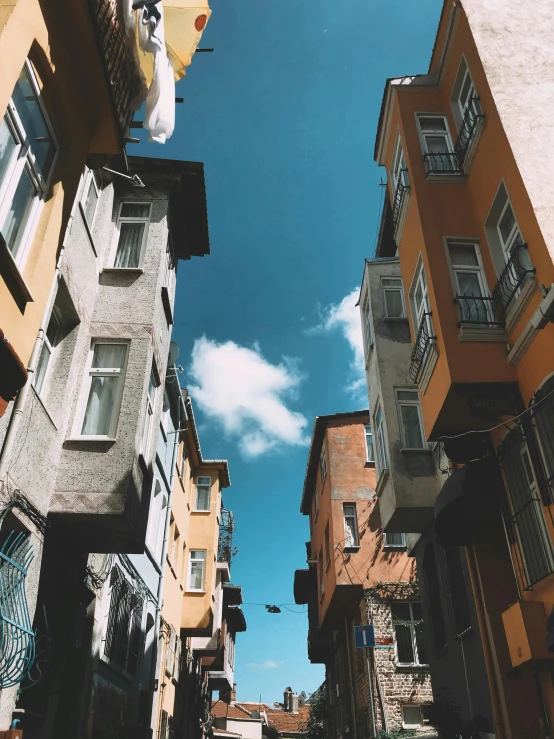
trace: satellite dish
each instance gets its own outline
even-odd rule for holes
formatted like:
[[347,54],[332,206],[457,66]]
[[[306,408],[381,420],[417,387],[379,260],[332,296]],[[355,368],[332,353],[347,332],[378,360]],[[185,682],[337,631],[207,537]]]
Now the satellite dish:
[[168,362],[170,366],[174,365],[178,358],[179,352],[179,348],[176,342],[170,341],[170,346]]
[[261,719],[261,716],[259,711],[257,710],[253,710],[251,713],[252,718],[257,719]]

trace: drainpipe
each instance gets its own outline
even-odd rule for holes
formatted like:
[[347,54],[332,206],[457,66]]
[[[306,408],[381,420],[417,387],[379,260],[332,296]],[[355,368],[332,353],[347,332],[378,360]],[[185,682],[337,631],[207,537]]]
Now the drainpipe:
[[[158,581],[154,627],[154,638],[153,642],[156,648],[156,656],[157,656],[160,636],[160,624],[161,610],[163,598],[163,588],[165,577],[165,567],[168,548],[168,544],[173,493],[173,486],[175,471],[176,450],[179,442],[179,437],[181,417],[182,396],[180,391],[177,373],[175,366],[173,366],[174,379],[177,384],[179,397],[178,408],[177,427],[175,433],[171,465],[171,471],[169,477],[169,491],[166,516],[164,527],[164,535],[162,548],[161,571]],[[156,731],[158,721],[160,717],[162,708],[160,700],[160,690],[158,689],[157,696],[153,697],[153,702],[151,720],[152,730]],[[155,681],[159,666],[157,657],[153,663],[154,675],[151,676],[151,684]],[[186,418],[186,411],[183,416]]]
[[352,732],[354,739],[357,739],[357,727],[356,704],[355,692],[354,688],[352,666],[350,636],[347,618],[345,615],[344,621],[345,631],[346,647],[348,667],[349,679],[351,698],[351,702],[353,730]]
[[[366,658],[368,674],[368,681],[372,712],[372,736],[376,737],[376,722],[375,699],[374,689],[373,672],[371,667],[370,652],[368,648]],[[366,602],[366,616],[368,624],[372,622],[372,616],[370,620],[370,611],[369,606]]]
[[497,739],[512,739],[504,696],[500,671],[496,656],[492,631],[485,604],[481,580],[473,544],[466,547],[468,567],[474,597],[479,628],[482,638],[483,650],[489,686],[495,731]]
[[26,383],[17,395],[8,428],[0,454],[0,482],[7,474],[9,469],[8,465],[13,451],[25,410],[34,376],[42,348],[48,322],[55,299],[61,274],[61,266],[66,244],[71,228],[74,217],[72,209],[65,232],[49,294],[38,333],[33,348],[27,369],[28,376]]

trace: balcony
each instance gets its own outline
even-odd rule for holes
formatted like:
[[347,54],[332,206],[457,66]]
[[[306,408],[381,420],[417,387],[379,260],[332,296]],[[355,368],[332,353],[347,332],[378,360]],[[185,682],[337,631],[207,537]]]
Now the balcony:
[[237,550],[233,546],[233,534],[235,526],[233,513],[229,509],[222,508],[220,517],[218,551],[218,562],[227,562],[230,568],[232,560]]
[[88,0],[96,37],[102,60],[112,103],[121,139],[127,135],[127,131],[134,114],[131,104],[140,89],[140,84],[138,76],[135,71],[133,60],[129,58],[124,30],[119,18],[117,0]]
[[431,311],[423,314],[412,352],[409,370],[409,375],[413,382],[417,384],[420,382],[427,358],[436,339],[436,335],[431,335],[430,324]]
[[498,313],[498,305],[496,297],[476,295],[455,295],[454,302],[458,308],[459,320],[457,324],[458,328],[466,326],[472,326],[484,328],[498,328],[503,329],[505,326],[505,321]]
[[448,176],[453,176],[458,177],[464,173],[457,153],[445,151],[446,152],[435,152],[423,154],[423,158],[428,179],[429,178],[444,178]]
[[528,255],[528,248],[527,244],[519,244],[512,250],[510,258],[504,268],[492,293],[498,315],[504,319],[514,304],[516,298],[521,294],[524,284],[527,280],[535,275],[536,271],[531,262]]
[[407,170],[402,170],[398,179],[392,209],[392,222],[394,233],[394,238],[397,246],[400,243],[402,235],[403,227],[407,209],[408,199],[410,192],[410,186],[408,181]]
[[468,172],[476,147],[485,123],[485,116],[480,105],[479,97],[473,96],[470,100],[459,129],[459,134],[454,149],[456,155],[461,169],[464,173]]

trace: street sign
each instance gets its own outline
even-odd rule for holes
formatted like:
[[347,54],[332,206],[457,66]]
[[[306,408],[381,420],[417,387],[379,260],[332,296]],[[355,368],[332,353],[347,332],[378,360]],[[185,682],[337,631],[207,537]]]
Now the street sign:
[[357,625],[354,627],[355,633],[355,642],[356,648],[360,648],[375,647],[375,637],[373,624],[367,624],[363,625]]
[[391,637],[375,637],[375,648],[391,648],[394,644],[394,639]]

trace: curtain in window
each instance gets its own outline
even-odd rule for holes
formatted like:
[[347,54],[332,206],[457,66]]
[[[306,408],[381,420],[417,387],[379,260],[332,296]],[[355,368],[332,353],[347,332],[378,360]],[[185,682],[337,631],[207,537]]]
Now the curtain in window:
[[386,312],[387,317],[403,317],[403,309],[402,296],[400,290],[385,290]]
[[353,518],[349,516],[346,516],[345,519],[346,547],[353,547],[357,545],[356,538],[356,531],[355,522]]
[[90,390],[82,430],[82,435],[109,435],[115,405],[117,400],[118,384],[121,380],[121,375],[103,375],[94,371],[108,368],[121,370],[125,359],[126,345],[116,344],[97,344],[94,349],[94,353],[91,370],[92,374]]
[[422,438],[418,407],[414,405],[403,405],[401,408],[401,412],[403,423],[406,448],[411,449],[419,449],[423,447],[423,440]]
[[199,484],[197,487],[197,497],[196,506],[197,510],[209,510],[210,506],[210,488],[208,485]]
[[134,223],[122,222],[120,225],[120,231],[115,263],[115,268],[137,268],[140,262],[141,250],[145,225],[144,223]]

